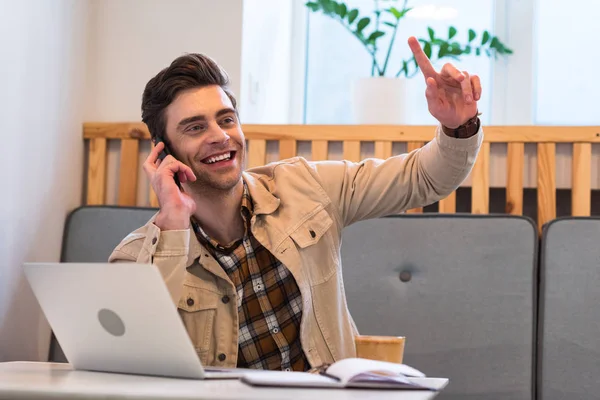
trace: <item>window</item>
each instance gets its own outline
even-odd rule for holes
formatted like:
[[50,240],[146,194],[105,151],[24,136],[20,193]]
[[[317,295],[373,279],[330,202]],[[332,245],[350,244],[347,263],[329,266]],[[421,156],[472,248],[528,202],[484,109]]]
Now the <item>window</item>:
[[[357,78],[369,76],[371,71],[371,58],[361,43],[344,28],[339,22],[321,14],[310,12],[307,16],[307,27],[305,107],[304,124],[350,124],[354,122],[352,111],[352,81]],[[390,58],[387,76],[394,76],[401,66],[401,60],[409,58],[411,54],[406,41],[409,36],[427,37],[427,26],[433,27],[437,36],[447,37],[449,27],[454,26],[458,29],[457,40],[466,42],[468,29],[473,29],[479,33],[485,30],[494,31],[495,0],[462,0],[442,1],[410,0],[407,5],[414,8],[412,14],[401,21]],[[424,93],[426,85],[420,74],[407,81],[406,97],[411,100],[406,103],[406,124],[435,124],[427,109]],[[438,69],[446,62],[452,62],[460,68],[480,75],[484,89],[492,87],[494,61],[486,56],[468,56],[462,58],[460,62],[445,58],[434,66]],[[375,0],[351,0],[346,3],[353,8],[359,8],[361,16],[372,15],[375,5]],[[492,105],[491,99],[492,95],[488,89],[480,103],[483,122],[488,124]],[[379,1],[380,7],[395,3],[401,8],[403,1]],[[387,43],[379,45],[387,50]],[[385,59],[383,51],[381,60]]]
[[597,39],[600,35],[600,27],[596,21],[600,11],[600,3],[587,0],[571,0],[566,7],[563,1],[555,0],[538,1],[536,12],[536,41],[535,96],[536,100],[535,111],[535,123],[545,125],[600,125],[600,114],[598,110],[597,94],[600,88],[600,84],[597,78],[600,56],[597,51]]

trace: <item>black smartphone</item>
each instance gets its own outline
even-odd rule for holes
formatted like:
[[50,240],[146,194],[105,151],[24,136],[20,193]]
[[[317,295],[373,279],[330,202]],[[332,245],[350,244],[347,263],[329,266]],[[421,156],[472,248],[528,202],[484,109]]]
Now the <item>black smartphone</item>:
[[[165,140],[162,139],[157,137],[154,141],[156,146],[160,142],[164,143],[164,147],[158,157],[161,161],[168,155],[172,155],[172,154]],[[183,190],[177,174],[175,174],[174,177],[175,182],[180,189],[181,190]]]

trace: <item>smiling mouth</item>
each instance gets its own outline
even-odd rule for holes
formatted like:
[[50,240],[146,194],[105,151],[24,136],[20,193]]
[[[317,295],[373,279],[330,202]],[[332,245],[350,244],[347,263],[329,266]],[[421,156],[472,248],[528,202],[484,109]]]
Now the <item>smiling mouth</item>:
[[202,160],[201,161],[206,164],[216,164],[222,162],[228,161],[234,158],[236,153],[235,151],[230,151],[215,156],[211,156],[206,158]]

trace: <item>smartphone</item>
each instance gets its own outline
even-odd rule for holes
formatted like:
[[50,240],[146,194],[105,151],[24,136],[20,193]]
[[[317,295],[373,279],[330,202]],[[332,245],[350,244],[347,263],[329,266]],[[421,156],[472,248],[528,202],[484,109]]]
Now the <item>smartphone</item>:
[[[166,142],[161,138],[157,137],[154,142],[155,142],[155,146],[156,145],[161,142],[164,143],[164,147],[158,157],[161,161],[168,155],[172,155],[172,154]],[[174,177],[175,182],[180,189],[181,190],[183,190],[177,174],[175,174]]]

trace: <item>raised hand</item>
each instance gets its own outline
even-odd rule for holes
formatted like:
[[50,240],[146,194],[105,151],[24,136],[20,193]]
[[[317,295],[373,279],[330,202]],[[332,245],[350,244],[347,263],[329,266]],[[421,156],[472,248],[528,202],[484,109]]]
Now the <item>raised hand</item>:
[[195,181],[196,177],[190,168],[170,155],[161,160],[159,156],[165,146],[163,142],[159,142],[152,150],[142,166],[158,199],[160,209],[154,223],[162,230],[177,230],[189,228],[190,222],[190,218],[195,211],[196,205],[193,199],[187,194],[180,190],[176,183],[174,178],[176,174],[180,182]]
[[478,113],[477,102],[481,97],[481,84],[478,75],[471,75],[465,71],[460,71],[450,63],[445,64],[439,73],[434,68],[415,37],[409,37],[408,44],[426,81],[426,96],[429,112],[443,125],[449,128],[454,129],[465,123]]

